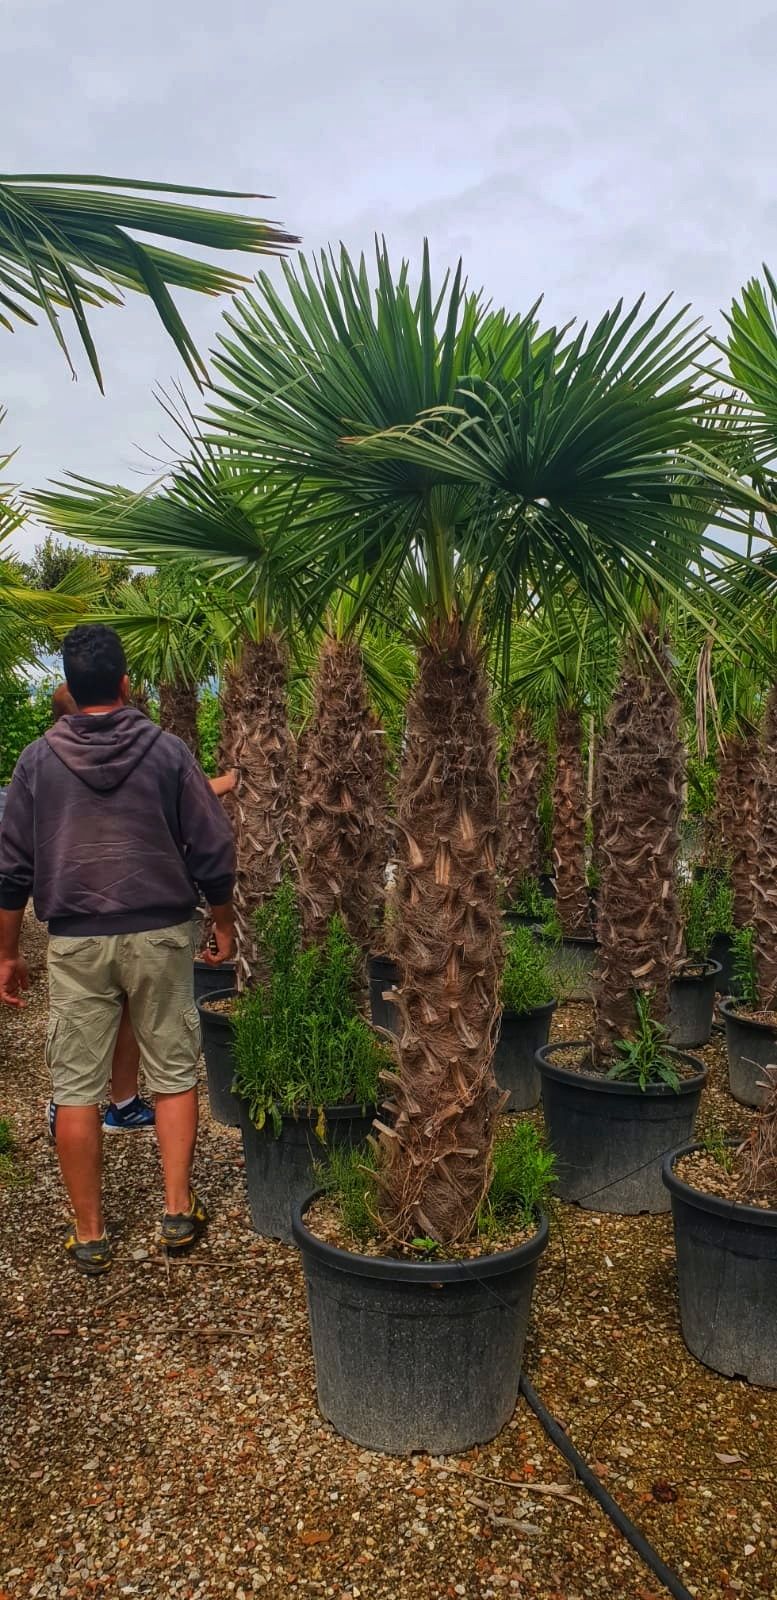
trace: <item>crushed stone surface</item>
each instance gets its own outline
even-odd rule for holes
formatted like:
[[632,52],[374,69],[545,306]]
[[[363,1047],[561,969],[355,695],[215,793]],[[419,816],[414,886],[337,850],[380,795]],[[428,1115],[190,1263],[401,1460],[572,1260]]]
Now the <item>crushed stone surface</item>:
[[[582,1489],[522,1402],[498,1440],[454,1460],[393,1459],[362,1451],[338,1437],[318,1414],[300,1265],[293,1249],[255,1237],[249,1226],[238,1133],[210,1122],[205,1094],[196,1179],[214,1220],[199,1252],[168,1268],[155,1245],[161,1205],[155,1140],[141,1133],[106,1138],[106,1212],[117,1239],[117,1263],[104,1280],[84,1281],[61,1252],[61,1229],[67,1216],[53,1152],[44,1133],[46,996],[41,932],[32,924],[26,937],[35,970],[30,1006],[22,1015],[0,1014],[1,1112],[12,1117],[17,1140],[14,1179],[0,1190],[0,1600],[138,1596],[192,1600],[317,1597],[333,1600],[529,1600],[660,1600],[665,1592]],[[679,1331],[670,1216],[619,1218],[558,1206],[538,1281],[524,1367],[545,1402],[615,1497],[699,1600],[773,1600],[777,1595],[777,1394],[718,1377],[688,1355]],[[727,1096],[723,1046],[718,1035],[703,1055],[713,1069],[703,1114],[734,1133],[745,1130],[750,1117]],[[584,1038],[591,1027],[588,1007],[568,1005],[556,1013],[554,1037]]]

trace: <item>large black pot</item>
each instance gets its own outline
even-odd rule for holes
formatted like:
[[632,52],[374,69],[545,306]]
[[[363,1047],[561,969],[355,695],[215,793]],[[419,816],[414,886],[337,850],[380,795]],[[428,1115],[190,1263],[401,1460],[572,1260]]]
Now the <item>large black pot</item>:
[[671,980],[669,991],[669,1006],[667,1018],[668,1042],[674,1047],[681,1049],[706,1045],[711,1035],[717,980],[721,970],[717,961],[709,960],[703,964],[703,971],[695,976],[678,972]]
[[730,1091],[738,1102],[751,1107],[760,1107],[764,1102],[768,1092],[764,1085],[764,1068],[777,1062],[777,1026],[752,1020],[743,1012],[737,1010],[737,1000],[721,1000],[720,1009],[725,1022]]
[[245,1162],[245,1175],[252,1226],[257,1233],[292,1244],[292,1210],[310,1194],[315,1182],[315,1165],[323,1161],[333,1146],[353,1147],[365,1140],[370,1131],[376,1112],[376,1107],[361,1108],[352,1104],[325,1107],[324,1139],[318,1135],[319,1110],[303,1111],[297,1116],[283,1116],[281,1132],[276,1134],[269,1119],[260,1131],[249,1119],[247,1103],[241,1099],[239,1103]]
[[426,1262],[365,1256],[332,1246],[313,1236],[302,1219],[308,1205],[296,1205],[292,1232],[302,1254],[320,1410],[340,1434],[365,1448],[400,1454],[422,1451],[437,1455],[457,1453],[494,1437],[511,1418],[517,1399],[521,1362],[538,1260],[548,1241],[548,1222],[542,1216],[537,1233],[514,1250],[460,1262]]
[[713,936],[710,946],[709,955],[711,959],[720,964],[721,970],[716,979],[716,992],[726,995],[736,994],[737,986],[734,974],[733,949],[733,938],[731,934],[726,932],[719,932]]
[[499,1037],[494,1056],[494,1070],[500,1089],[509,1091],[510,1097],[504,1109],[514,1112],[530,1109],[537,1105],[540,1097],[541,1085],[535,1059],[537,1050],[548,1042],[551,1021],[555,1008],[555,1001],[526,1012],[502,1011]]
[[194,991],[195,1001],[199,1001],[209,994],[235,990],[236,982],[236,968],[234,962],[227,962],[215,967],[202,960],[195,957],[194,964]]
[[574,1201],[586,1209],[628,1215],[644,1212],[656,1213],[669,1211],[669,1198],[661,1178],[662,1157],[692,1137],[696,1114],[708,1069],[693,1057],[672,1050],[672,1055],[698,1069],[692,1078],[681,1080],[679,1092],[663,1084],[654,1084],[642,1091],[637,1085],[582,1073],[562,1066],[564,1055],[590,1048],[585,1041],[565,1042],[541,1048],[536,1055],[542,1083],[543,1112],[549,1140],[557,1158],[559,1196],[566,1201]]
[[735,1202],[697,1190],[679,1178],[673,1169],[677,1160],[697,1147],[688,1145],[664,1158],[663,1180],[671,1196],[676,1251],[681,1324],[686,1345],[699,1360],[719,1373],[768,1387],[777,1387],[777,1211]]
[[399,1014],[396,1007],[383,995],[395,988],[399,982],[399,969],[396,962],[385,956],[374,955],[369,958],[368,971],[371,1019],[374,1026],[398,1035],[399,1029]]
[[203,1053],[205,1058],[208,1092],[211,1114],[214,1120],[224,1125],[237,1127],[240,1123],[238,1101],[232,1091],[234,1072],[233,1037],[232,1019],[228,1013],[210,1011],[207,1007],[207,1000],[225,999],[236,994],[235,990],[216,989],[198,999],[197,1006],[201,1023]]

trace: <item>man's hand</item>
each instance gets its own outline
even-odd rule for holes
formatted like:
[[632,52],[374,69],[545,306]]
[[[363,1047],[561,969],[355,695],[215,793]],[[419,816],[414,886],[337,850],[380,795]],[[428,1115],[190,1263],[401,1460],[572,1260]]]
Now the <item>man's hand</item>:
[[208,964],[216,966],[231,960],[235,952],[235,935],[233,906],[231,901],[224,906],[210,908],[213,921],[212,934],[216,944],[216,953],[207,948],[203,953],[203,960]]
[[235,790],[237,782],[237,773],[236,769],[231,769],[226,772],[208,780],[213,793],[218,797]]
[[0,957],[0,1003],[19,1008],[27,1004],[22,994],[29,989],[29,976],[26,960],[19,954],[12,956]]

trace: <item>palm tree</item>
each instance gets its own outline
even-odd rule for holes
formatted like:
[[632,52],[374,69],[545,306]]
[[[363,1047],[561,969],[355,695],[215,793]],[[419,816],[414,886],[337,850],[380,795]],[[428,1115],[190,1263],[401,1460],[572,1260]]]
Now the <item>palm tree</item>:
[[[164,606],[149,608],[146,623],[152,630],[153,657],[143,656],[142,675],[149,678],[156,659],[159,677],[196,683],[217,663],[222,679],[222,758],[238,775],[233,807],[238,863],[235,897],[238,971],[242,983],[257,972],[253,913],[277,885],[293,854],[295,823],[295,754],[286,705],[289,624],[302,600],[304,577],[312,551],[274,524],[263,495],[240,479],[231,463],[190,434],[190,454],[161,489],[142,494],[80,478],[32,498],[37,508],[59,531],[124,552],[136,560],[169,569],[171,585],[163,586]],[[176,610],[172,593],[185,563],[181,610]]]
[[508,904],[517,902],[522,887],[526,882],[539,880],[543,869],[542,837],[538,811],[547,765],[547,744],[538,734],[534,716],[528,708],[519,704],[514,711],[512,729],[513,736],[508,758],[508,769],[503,822],[503,873]]
[[35,310],[43,312],[75,376],[61,323],[61,310],[69,311],[95,377],[102,391],[103,381],[87,315],[89,309],[121,301],[125,289],[148,295],[192,376],[200,382],[206,370],[169,290],[180,287],[212,295],[235,292],[247,279],[226,267],[137,240],[135,233],[181,241],[212,249],[279,255],[298,240],[273,224],[229,211],[206,208],[191,201],[206,199],[228,200],[266,198],[246,194],[99,176],[0,175],[0,325],[11,331],[16,324],[36,324]]
[[[666,525],[673,487],[694,468],[688,511],[701,533],[720,513],[725,475],[707,449],[698,463],[708,402],[691,364],[704,347],[682,318],[614,309],[592,331],[538,330],[534,318],[492,313],[463,284],[461,267],[435,291],[426,251],[416,293],[406,264],[394,280],[385,247],[378,247],[375,293],[363,261],[355,267],[346,254],[285,270],[287,299],[261,274],[256,289],[236,302],[214,363],[221,378],[213,429],[299,539],[317,540],[322,563],[341,564],[341,578],[362,570],[389,589],[401,580],[419,663],[409,706],[397,794],[397,955],[401,969],[399,1065],[392,1077],[392,1121],[378,1126],[383,1225],[401,1240],[423,1232],[447,1244],[466,1236],[490,1179],[492,1146],[501,1099],[492,1071],[502,953],[498,899],[499,783],[485,663],[487,615],[509,654],[510,619],[575,580],[592,605],[628,612],[627,577],[638,570],[660,591],[687,580],[682,538]],[[257,561],[214,527],[213,561]]]

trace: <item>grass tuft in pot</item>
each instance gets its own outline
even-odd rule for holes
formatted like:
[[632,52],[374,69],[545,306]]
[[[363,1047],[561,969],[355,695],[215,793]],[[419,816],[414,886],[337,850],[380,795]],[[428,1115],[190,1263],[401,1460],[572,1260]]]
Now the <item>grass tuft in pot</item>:
[[680,1084],[676,1062],[667,1049],[667,1028],[654,1020],[651,1014],[651,996],[647,991],[635,995],[636,1025],[630,1037],[617,1040],[614,1046],[615,1058],[607,1073],[611,1080],[636,1084],[642,1091],[652,1084],[665,1084],[677,1092]]
[[365,1107],[376,1104],[380,1072],[394,1061],[390,1051],[382,1044],[359,1010],[361,987],[361,954],[338,915],[330,920],[323,943],[306,949],[302,945],[300,916],[294,886],[286,879],[256,915],[257,943],[269,981],[246,993],[236,1003],[234,1013],[235,1090],[247,1103],[250,1120],[260,1130],[269,1119],[279,1133],[283,1116],[318,1109],[324,1119],[324,1107],[351,1103]]
[[[485,1251],[511,1237],[535,1230],[540,1213],[548,1209],[555,1181],[555,1159],[539,1130],[531,1123],[523,1121],[503,1125],[494,1144],[491,1184],[475,1218],[472,1246],[464,1247],[466,1253],[479,1244]],[[375,1241],[379,1234],[379,1192],[376,1175],[376,1159],[373,1150],[334,1148],[316,1168],[316,1180],[325,1200],[331,1203],[344,1248],[361,1248]],[[440,1247],[433,1239],[417,1235],[404,1248],[407,1254],[421,1259],[436,1255]],[[393,1253],[396,1246],[386,1243],[385,1248]]]

